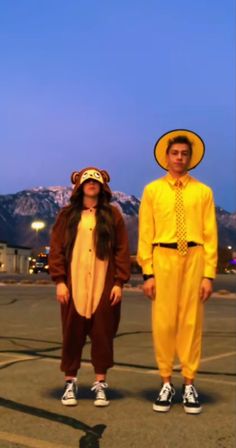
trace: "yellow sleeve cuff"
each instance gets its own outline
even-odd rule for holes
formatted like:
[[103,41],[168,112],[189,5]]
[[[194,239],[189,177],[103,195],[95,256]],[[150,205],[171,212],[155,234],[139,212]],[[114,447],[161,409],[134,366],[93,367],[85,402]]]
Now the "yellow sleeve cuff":
[[212,266],[207,266],[206,268],[205,266],[203,277],[213,278],[213,280],[216,276],[216,272],[215,268],[211,267]]
[[143,274],[146,275],[154,275],[153,269],[152,262],[148,261],[144,262],[142,262],[142,266],[141,264]]

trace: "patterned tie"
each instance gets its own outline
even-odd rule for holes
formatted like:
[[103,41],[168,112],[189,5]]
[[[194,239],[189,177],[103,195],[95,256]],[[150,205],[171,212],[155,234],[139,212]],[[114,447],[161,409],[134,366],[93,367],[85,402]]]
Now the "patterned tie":
[[183,186],[182,182],[178,179],[175,184],[175,200],[176,220],[176,224],[177,244],[177,248],[180,255],[186,255],[188,250],[187,239],[186,226],[184,208],[183,198],[183,194],[182,190]]

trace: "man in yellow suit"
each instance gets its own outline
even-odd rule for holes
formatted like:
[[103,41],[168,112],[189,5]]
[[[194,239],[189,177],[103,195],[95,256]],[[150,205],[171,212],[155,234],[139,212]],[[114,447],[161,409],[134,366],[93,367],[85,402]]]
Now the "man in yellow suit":
[[194,378],[199,365],[201,349],[203,311],[204,302],[209,298],[212,292],[212,282],[216,275],[217,255],[217,233],[215,209],[212,191],[209,187],[190,176],[188,172],[199,164],[204,156],[205,146],[201,138],[195,132],[180,129],[169,132],[161,137],[155,145],[154,152],[156,160],[161,167],[168,171],[166,175],[148,184],[144,190],[140,207],[140,216],[138,254],[138,261],[142,268],[144,280],[144,292],[152,301],[152,325],[154,345],[156,359],[162,380],[162,386],[153,407],[154,411],[165,412],[169,410],[175,393],[171,380],[174,358],[176,353],[180,359],[182,375],[184,379],[183,392],[183,405],[186,413],[199,414],[202,409],[194,383]]

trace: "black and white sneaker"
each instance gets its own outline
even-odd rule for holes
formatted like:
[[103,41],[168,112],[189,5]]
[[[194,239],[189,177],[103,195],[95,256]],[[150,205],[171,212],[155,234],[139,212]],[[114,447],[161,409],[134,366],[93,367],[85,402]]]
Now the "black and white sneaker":
[[193,384],[189,384],[191,385],[183,385],[183,403],[185,412],[189,414],[197,414],[201,413],[202,409],[200,402],[199,404],[198,394]]
[[156,411],[161,412],[165,412],[169,411],[170,407],[171,407],[172,399],[175,394],[175,390],[172,384],[170,383],[164,383],[162,386],[158,396],[154,404],[153,405],[153,410]]
[[73,406],[77,405],[77,379],[75,378],[67,381],[66,381],[63,395],[61,399],[62,404],[68,406]]
[[97,381],[93,383],[91,390],[91,391],[95,392],[95,396],[94,405],[98,407],[102,407],[110,405],[106,395],[106,389],[108,389],[108,385],[106,382],[102,381]]

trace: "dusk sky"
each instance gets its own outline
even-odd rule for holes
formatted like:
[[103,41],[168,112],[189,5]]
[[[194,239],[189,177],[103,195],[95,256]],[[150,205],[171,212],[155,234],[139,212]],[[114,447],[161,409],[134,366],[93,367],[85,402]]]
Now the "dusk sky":
[[200,134],[206,144],[206,156],[202,163],[192,174],[213,188],[217,204],[229,211],[236,211],[235,89],[235,0],[200,0],[193,2],[186,0],[113,0],[0,0],[0,50],[1,58],[0,81],[0,133],[1,161],[0,194],[12,193],[37,186],[70,185],[70,173],[90,165],[109,170],[112,179],[111,188],[140,197],[145,184],[164,174],[154,161],[153,150],[156,139],[169,130],[179,128],[191,129]]

